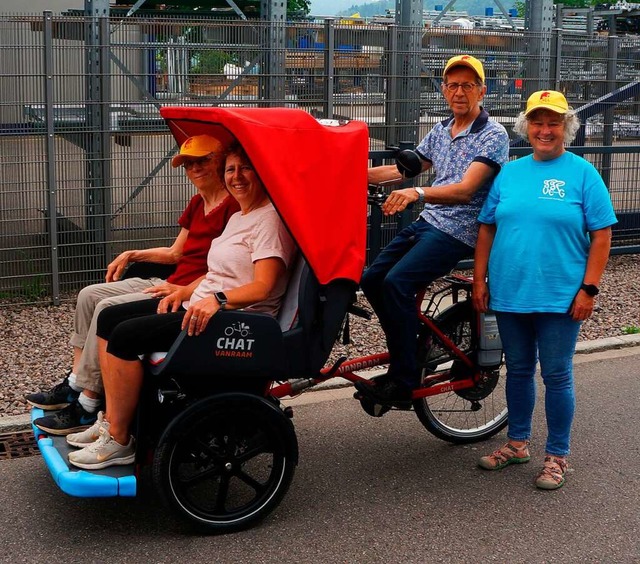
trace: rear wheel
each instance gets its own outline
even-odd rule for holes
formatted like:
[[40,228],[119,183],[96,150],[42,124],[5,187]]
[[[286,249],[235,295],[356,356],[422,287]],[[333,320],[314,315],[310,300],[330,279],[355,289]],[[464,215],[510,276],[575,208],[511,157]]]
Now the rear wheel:
[[[486,439],[494,435],[506,426],[508,417],[505,390],[505,380],[497,368],[483,373],[481,380],[474,388],[443,393],[419,399],[414,401],[414,408],[419,419],[427,430],[439,438],[456,444],[471,443]],[[430,336],[426,332],[421,335],[419,361],[423,367],[423,379],[429,376],[443,374],[440,382],[453,381],[466,378],[472,375],[472,370],[459,360],[445,347],[434,338],[434,343],[429,343]],[[476,340],[474,336],[474,315],[470,299],[452,305],[435,318],[436,324],[453,342],[461,351],[468,355],[472,355]]]
[[247,528],[265,517],[276,508],[288,489],[297,463],[298,447],[292,423],[279,408],[262,398],[245,394],[224,394],[202,400],[192,406],[174,420],[164,433],[154,456],[153,471],[154,483],[169,506],[187,521],[208,532],[230,532]]

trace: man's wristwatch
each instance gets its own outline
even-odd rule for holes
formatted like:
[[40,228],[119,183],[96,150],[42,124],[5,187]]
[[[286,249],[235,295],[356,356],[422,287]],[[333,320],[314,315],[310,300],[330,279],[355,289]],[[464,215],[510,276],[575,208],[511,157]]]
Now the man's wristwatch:
[[423,203],[425,198],[425,193],[422,187],[414,187],[415,190],[418,194],[419,198],[418,202],[421,203]]
[[221,291],[217,292],[215,292],[214,295],[215,299],[219,302],[220,308],[222,310],[224,310],[228,301],[226,295]]
[[595,285],[582,283],[580,289],[582,290],[589,295],[589,296],[594,297],[599,294],[599,288]]

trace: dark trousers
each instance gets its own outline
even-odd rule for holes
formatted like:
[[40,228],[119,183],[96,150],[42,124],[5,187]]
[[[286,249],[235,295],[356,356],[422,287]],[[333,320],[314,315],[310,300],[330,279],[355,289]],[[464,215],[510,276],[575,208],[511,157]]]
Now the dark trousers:
[[459,261],[472,255],[473,248],[437,229],[424,220],[420,219],[404,229],[386,246],[373,263],[365,270],[361,283],[362,290],[376,313],[385,333],[391,360],[389,375],[407,387],[414,388],[419,385],[420,379],[416,360],[419,325],[416,312],[416,294],[428,284],[451,271]]
[[157,314],[159,298],[110,306],[103,310],[98,317],[97,328],[97,336],[108,341],[107,351],[117,357],[124,360],[137,360],[140,355],[155,352],[167,351],[181,332],[181,323],[186,312],[183,308],[174,313]]

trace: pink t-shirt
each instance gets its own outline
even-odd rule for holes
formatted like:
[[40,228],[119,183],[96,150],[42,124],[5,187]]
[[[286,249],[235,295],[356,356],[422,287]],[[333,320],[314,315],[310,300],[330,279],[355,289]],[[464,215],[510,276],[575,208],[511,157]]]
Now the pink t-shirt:
[[[198,285],[186,307],[206,297],[210,297],[216,292],[230,290],[251,283],[254,279],[254,263],[259,260],[269,258],[281,258],[289,270],[297,248],[271,203],[244,215],[240,211],[231,216],[226,227],[221,235],[212,241],[207,259],[208,271],[204,280]],[[284,276],[278,281],[275,289],[267,300],[244,308],[245,310],[263,312],[274,316],[278,313],[280,302],[288,281],[288,276]]]

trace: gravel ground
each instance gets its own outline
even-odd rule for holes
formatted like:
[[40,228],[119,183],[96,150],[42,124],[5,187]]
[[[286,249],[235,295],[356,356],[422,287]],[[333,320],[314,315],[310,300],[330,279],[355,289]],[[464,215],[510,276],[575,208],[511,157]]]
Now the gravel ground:
[[[49,388],[59,381],[71,364],[72,356],[68,341],[72,329],[74,307],[72,303],[66,303],[60,306],[12,306],[0,303],[0,333],[3,342],[0,351],[0,416],[21,415],[29,410],[23,398],[25,393]],[[640,327],[640,255],[612,256],[605,274],[594,314],[583,326],[579,340],[591,340],[623,334],[625,327]],[[353,342],[350,346],[336,345],[331,358],[345,354],[351,358],[384,350],[383,336],[375,321],[367,321],[351,316],[351,335]]]

